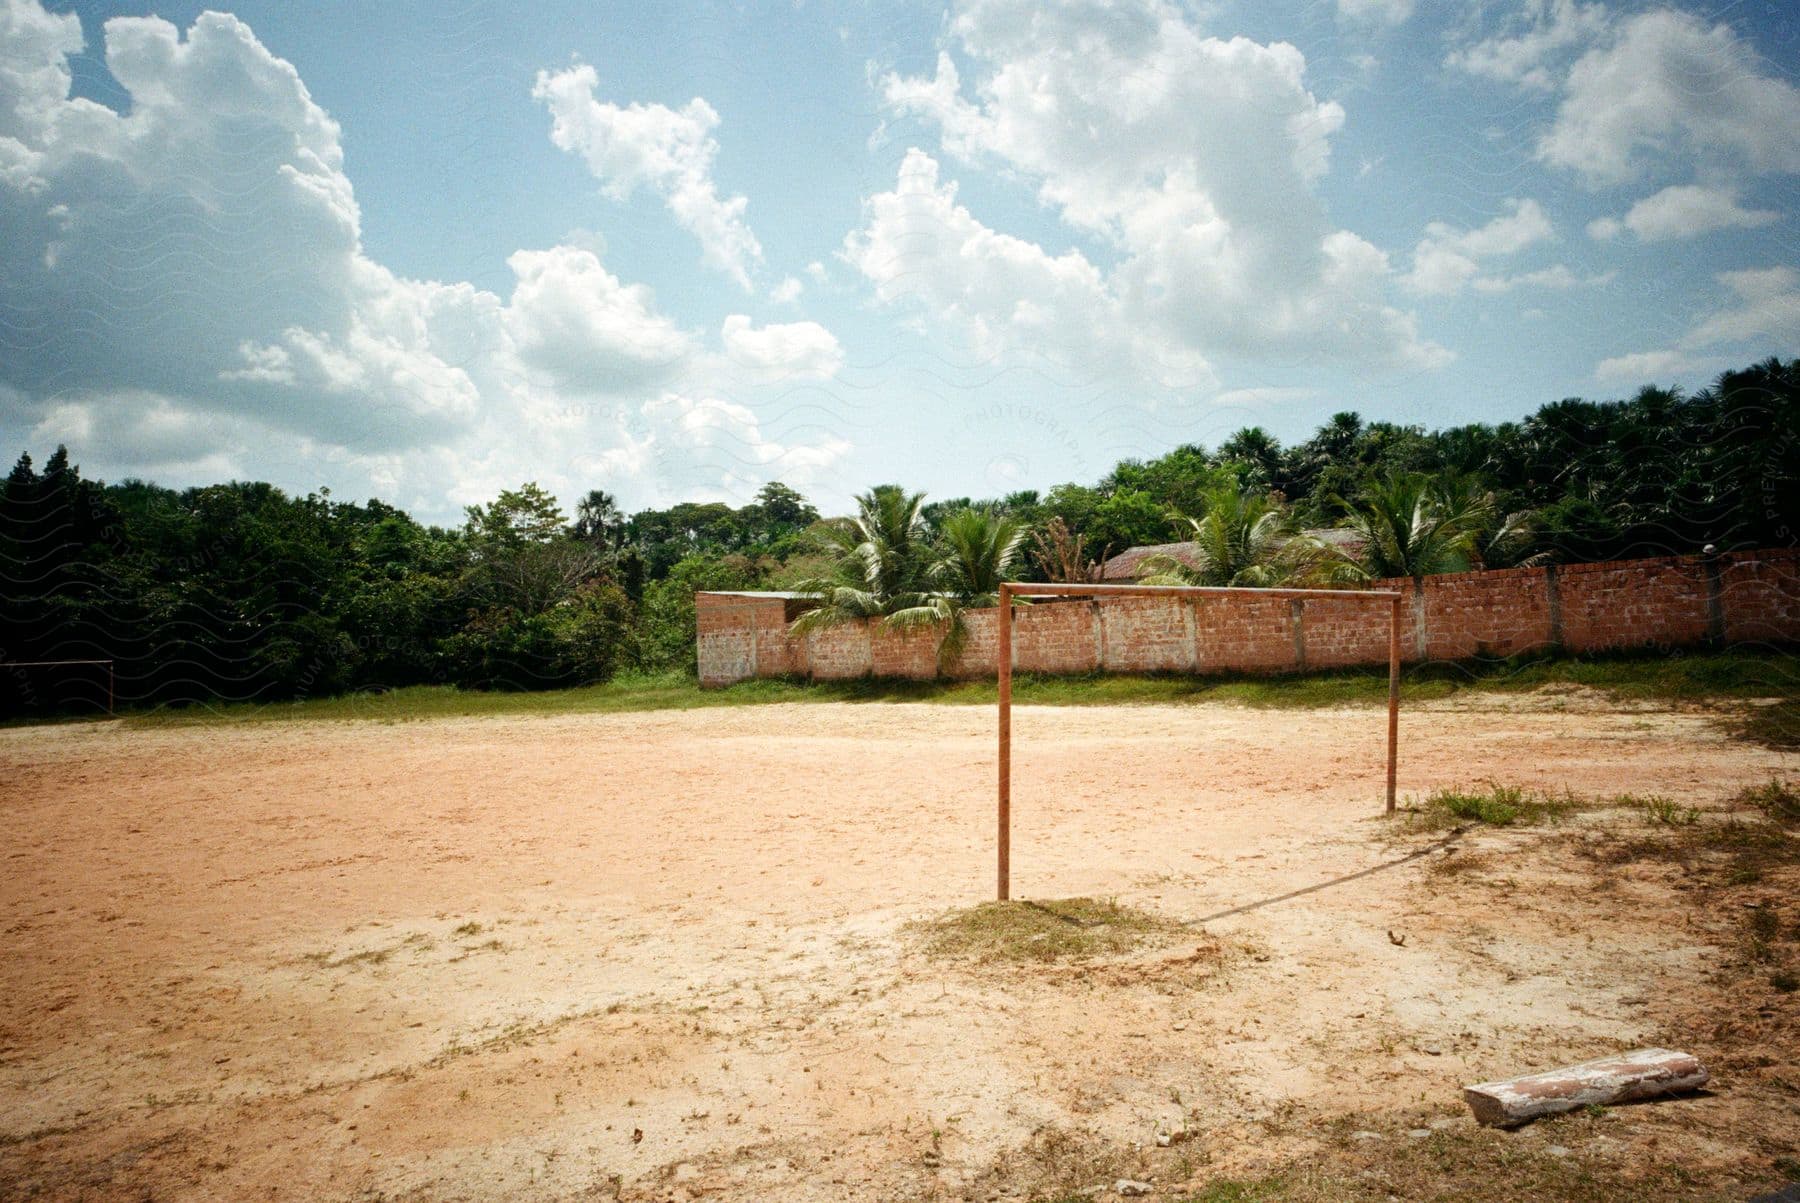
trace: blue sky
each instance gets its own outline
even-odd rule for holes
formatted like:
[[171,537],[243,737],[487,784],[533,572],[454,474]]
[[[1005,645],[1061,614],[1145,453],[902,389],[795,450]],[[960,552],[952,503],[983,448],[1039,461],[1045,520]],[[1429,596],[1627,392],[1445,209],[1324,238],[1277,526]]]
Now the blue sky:
[[190,485],[234,476],[391,500],[439,521],[528,478],[572,499],[602,486],[631,508],[688,499],[742,500],[780,478],[834,510],[867,485],[894,479],[943,497],[1094,480],[1117,460],[1259,424],[1292,441],[1338,410],[1429,425],[1508,420],[1559,396],[1625,396],[1646,382],[1699,386],[1728,366],[1800,351],[1800,90],[1794,77],[1800,20],[1787,5],[1647,6],[1566,0],[1168,4],[742,5],[245,4],[207,16],[199,6],[0,3],[0,441],[42,453],[61,440],[90,473]]

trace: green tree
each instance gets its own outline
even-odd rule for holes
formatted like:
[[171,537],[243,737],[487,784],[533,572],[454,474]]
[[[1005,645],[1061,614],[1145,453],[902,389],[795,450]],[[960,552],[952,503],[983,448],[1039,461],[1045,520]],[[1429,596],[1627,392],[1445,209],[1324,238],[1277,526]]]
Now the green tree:
[[1050,516],[1062,518],[1072,531],[1083,532],[1088,529],[1094,511],[1106,495],[1099,490],[1071,482],[1066,482],[1053,487],[1046,495],[1042,503],[1043,511]]
[[575,519],[569,531],[573,537],[603,552],[614,552],[623,541],[626,530],[626,520],[611,494],[598,488],[589,491],[577,505]]
[[453,682],[466,688],[490,690],[530,690],[596,683],[610,679],[619,664],[633,613],[628,597],[616,587],[598,580],[587,583],[553,608],[528,616],[497,607],[474,615],[466,627],[445,641],[445,655]]
[[755,589],[763,585],[763,574],[759,566],[747,557],[733,554],[719,559],[693,555],[678,562],[665,579],[647,584],[639,610],[637,660],[640,667],[651,669],[682,667],[694,671],[697,630],[695,595],[698,591]]
[[754,504],[766,522],[773,528],[801,529],[820,519],[818,511],[798,492],[778,481],[770,481],[757,493]]
[[834,557],[831,575],[799,584],[797,591],[817,595],[821,604],[794,619],[792,630],[801,635],[855,619],[884,616],[917,604],[928,587],[926,570],[931,562],[927,526],[922,510],[924,493],[909,493],[895,485],[881,485],[857,497],[858,512],[854,517],[826,525],[820,533],[828,553]]
[[1122,490],[1104,498],[1093,510],[1084,529],[1091,540],[1104,548],[1122,550],[1132,547],[1172,541],[1177,533],[1176,523],[1171,511],[1148,494],[1134,490]]
[[1239,473],[1235,465],[1218,463],[1199,444],[1186,444],[1149,461],[1123,460],[1102,481],[1100,487],[1106,493],[1135,492],[1146,494],[1161,507],[1182,512],[1197,512],[1208,492],[1219,487],[1237,485]]
[[1468,568],[1478,548],[1482,530],[1492,522],[1492,495],[1446,494],[1427,476],[1416,473],[1392,473],[1368,484],[1353,502],[1335,499],[1347,512],[1346,525],[1356,532],[1361,543],[1360,568],[1369,578],[1421,577]]
[[1290,510],[1270,494],[1220,487],[1205,493],[1201,517],[1185,519],[1191,527],[1194,564],[1166,553],[1148,557],[1143,564],[1146,584],[1224,587],[1269,587],[1313,580],[1326,574],[1321,546],[1297,533]]
[[480,549],[511,548],[530,543],[547,544],[562,535],[565,522],[564,516],[555,499],[534,482],[528,482],[516,490],[503,490],[495,501],[486,506],[472,506],[465,508],[469,538]]
[[939,554],[926,570],[930,586],[910,605],[894,610],[885,621],[897,630],[939,625],[944,632],[937,651],[940,671],[951,667],[967,644],[966,609],[998,605],[1000,584],[1015,578],[1027,530],[1018,520],[968,506],[946,517],[939,528]]
[[1216,454],[1217,461],[1223,464],[1237,464],[1242,466],[1241,480],[1243,485],[1250,488],[1272,489],[1281,488],[1282,454],[1279,442],[1259,425],[1240,428],[1221,444]]

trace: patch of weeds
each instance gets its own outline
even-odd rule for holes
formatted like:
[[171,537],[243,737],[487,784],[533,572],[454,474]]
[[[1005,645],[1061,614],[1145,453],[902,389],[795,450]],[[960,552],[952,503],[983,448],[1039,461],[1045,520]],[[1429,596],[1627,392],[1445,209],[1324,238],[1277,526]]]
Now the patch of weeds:
[[1141,1178],[1151,1171],[1147,1152],[1101,1140],[1086,1133],[1052,1126],[1035,1132],[1022,1147],[1001,1154],[974,1185],[973,1198],[985,1198],[998,1192],[1038,1200],[1071,1200],[1085,1203],[1093,1197],[1089,1188],[1102,1184],[1108,1187],[1120,1178]]
[[1785,750],[1800,748],[1800,701],[1788,699],[1773,704],[1752,707],[1736,725],[1735,732],[1739,738],[1771,748]]
[[1775,960],[1774,944],[1780,936],[1780,921],[1777,912],[1767,905],[1758,905],[1750,910],[1745,921],[1744,950],[1749,960],[1754,963],[1766,963]]
[[1492,867],[1492,858],[1484,853],[1453,849],[1429,862],[1429,872],[1435,876],[1448,877],[1485,870]]
[[1568,794],[1558,797],[1512,785],[1490,781],[1480,788],[1445,788],[1431,791],[1422,802],[1412,800],[1407,807],[1407,825],[1418,830],[1433,831],[1471,822],[1492,826],[1530,825],[1559,822],[1577,807],[1576,799]]
[[395,951],[394,946],[384,948],[368,949],[338,957],[331,951],[307,954],[304,959],[323,968],[331,969],[362,966],[377,966],[386,963]]
[[[1690,822],[1686,807],[1664,819],[1646,810],[1647,825],[1653,832],[1633,836],[1606,834],[1588,839],[1582,849],[1582,854],[1601,866],[1643,861],[1677,862],[1689,873],[1699,873],[1726,887],[1741,887],[1766,881],[1772,871],[1800,862],[1800,838],[1787,826],[1800,806],[1800,800],[1785,782],[1775,781],[1767,785],[1744,789],[1722,800],[1726,809],[1739,812],[1716,818],[1696,809]],[[1614,802],[1644,805],[1647,800],[1622,797]]]
[[1784,825],[1800,823],[1800,793],[1783,780],[1774,778],[1767,785],[1744,788],[1731,800],[1738,806],[1762,811],[1773,821]]
[[1791,973],[1785,972],[1778,972],[1771,975],[1770,983],[1773,988],[1784,993],[1790,993],[1800,990],[1800,978]]
[[1665,796],[1655,795],[1641,798],[1625,794],[1619,800],[1628,805],[1634,805],[1641,810],[1646,821],[1651,824],[1674,827],[1684,827],[1691,826],[1698,822],[1701,813],[1698,807],[1682,805]]
[[460,937],[468,937],[480,934],[484,930],[482,924],[472,920],[463,923],[452,930],[452,935]]
[[1282,1181],[1278,1178],[1264,1178],[1253,1180],[1220,1180],[1210,1183],[1198,1194],[1190,1195],[1185,1198],[1184,1203],[1260,1203],[1265,1200],[1276,1200],[1282,1197]]
[[1109,899],[1081,898],[990,902],[956,910],[913,926],[925,937],[924,952],[933,956],[970,958],[983,961],[1043,962],[1121,954],[1141,944],[1167,938],[1183,929],[1178,923]]
[[1747,822],[1734,819],[1724,823],[1706,825],[1698,828],[1698,842],[1707,850],[1725,854],[1729,859],[1725,874],[1728,880],[1736,879],[1741,883],[1761,881],[1769,870],[1794,862],[1800,849],[1800,841],[1780,826],[1766,822]]
[[1384,1118],[1360,1114],[1351,1126],[1379,1134],[1377,1139],[1339,1141],[1315,1153],[1273,1166],[1263,1177],[1219,1179],[1171,1193],[1185,1203],[1379,1203],[1396,1198],[1440,1203],[1537,1199],[1593,1203],[1639,1203],[1646,1199],[1739,1197],[1741,1168],[1689,1167],[1673,1157],[1630,1148],[1615,1152],[1602,1145],[1583,1148],[1586,1142],[1573,1133],[1567,1143],[1578,1147],[1567,1155],[1552,1155],[1543,1144],[1515,1133],[1473,1128],[1434,1130],[1428,1138],[1412,1139]]

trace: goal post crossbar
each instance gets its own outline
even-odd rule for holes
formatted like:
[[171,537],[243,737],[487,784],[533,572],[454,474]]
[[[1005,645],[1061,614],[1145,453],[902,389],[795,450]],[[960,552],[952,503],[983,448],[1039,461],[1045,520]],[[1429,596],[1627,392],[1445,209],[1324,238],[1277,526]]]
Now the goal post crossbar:
[[1244,595],[1265,598],[1350,600],[1389,606],[1389,674],[1387,708],[1386,782],[1385,808],[1390,815],[1396,808],[1401,606],[1403,594],[1392,591],[1332,589],[1080,584],[1004,582],[999,586],[997,656],[998,712],[997,898],[1003,902],[1010,897],[1011,725],[1011,707],[1013,598],[1020,597],[1119,597]]
[[107,714],[111,717],[115,712],[116,684],[116,662],[111,659],[68,659],[62,660],[18,661],[0,661],[0,670],[76,666],[99,666],[104,665],[107,669]]

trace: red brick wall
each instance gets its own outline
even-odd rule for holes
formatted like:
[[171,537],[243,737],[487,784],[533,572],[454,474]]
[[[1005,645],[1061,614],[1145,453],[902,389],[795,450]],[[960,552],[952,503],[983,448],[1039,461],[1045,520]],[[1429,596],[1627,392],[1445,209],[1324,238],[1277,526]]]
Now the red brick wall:
[[[1093,671],[1099,664],[1094,606],[1085,601],[1053,601],[1015,608],[1013,621],[1014,665],[1020,671],[1053,674],[1071,674]],[[990,654],[987,671],[992,672],[995,661]]]
[[785,617],[778,614],[773,622],[764,622],[754,630],[758,670],[758,675],[766,677],[804,675],[807,671],[804,644],[788,635]]
[[809,633],[803,641],[808,674],[820,680],[851,679],[871,675],[874,661],[871,634],[867,622],[852,622]]
[[[784,603],[782,598],[719,594],[700,594],[696,596],[697,660],[701,685],[725,684],[752,676],[780,675],[793,671],[787,652]],[[780,639],[770,640],[770,634],[780,632]]]
[[1724,616],[1725,641],[1735,643],[1792,642],[1800,631],[1800,558],[1791,553],[1752,552],[1723,556],[1720,563],[1720,598]]
[[1244,596],[1227,599],[1207,597],[1193,605],[1199,672],[1271,672],[1290,671],[1296,668],[1291,607],[1286,599]]
[[930,679],[938,674],[938,648],[941,641],[941,632],[934,629],[898,631],[876,626],[868,635],[871,646],[872,674],[879,677]]
[[[1433,660],[1457,660],[1489,655],[1508,656],[1553,644],[1548,575],[1541,569],[1510,569],[1426,577],[1424,597],[1427,657]],[[1410,608],[1403,608],[1403,617],[1410,616]]]
[[[949,675],[962,679],[979,678],[995,674],[998,640],[997,636],[998,610],[982,610],[965,613],[964,620],[967,631],[963,652]],[[1015,643],[1015,661],[1017,657],[1017,648]]]
[[[1113,671],[1132,672],[1187,670],[1194,666],[1196,635],[1193,602],[1185,599],[1141,598],[1106,599],[1098,604],[1097,613],[1106,668]],[[1090,623],[1089,644],[1094,644]]]
[[1706,642],[1708,632],[1705,570],[1698,556],[1564,566],[1556,570],[1562,614],[1562,645],[1577,652],[1652,646],[1674,647]]
[[[1301,621],[1305,668],[1316,669],[1386,663],[1389,655],[1389,637],[1392,614],[1392,604],[1308,598],[1301,602]],[[1409,612],[1403,605],[1402,614],[1403,625],[1409,618]],[[1403,626],[1402,656],[1406,653],[1405,630]]]
[[[1402,655],[1407,659],[1457,660],[1480,655],[1508,655],[1556,644],[1577,652],[1705,644],[1720,634],[1733,644],[1800,641],[1800,551],[1778,550],[1724,555],[1711,565],[1699,557],[1677,557],[1426,577],[1419,596],[1410,580],[1378,582],[1376,587],[1402,592]],[[1125,598],[1040,602],[1014,612],[1014,665],[1021,671],[1066,674],[1092,671],[1269,672],[1386,663],[1389,610],[1368,602],[1307,599],[1296,608],[1290,599],[1243,594],[1224,598]],[[697,596],[700,682],[715,686],[755,675],[805,675],[830,680],[872,675],[923,678],[937,674],[937,631],[887,632],[874,623],[851,623],[798,640],[786,633],[793,607],[779,598],[703,593]],[[969,640],[951,675],[977,678],[994,673],[998,612],[988,609],[965,614]]]

